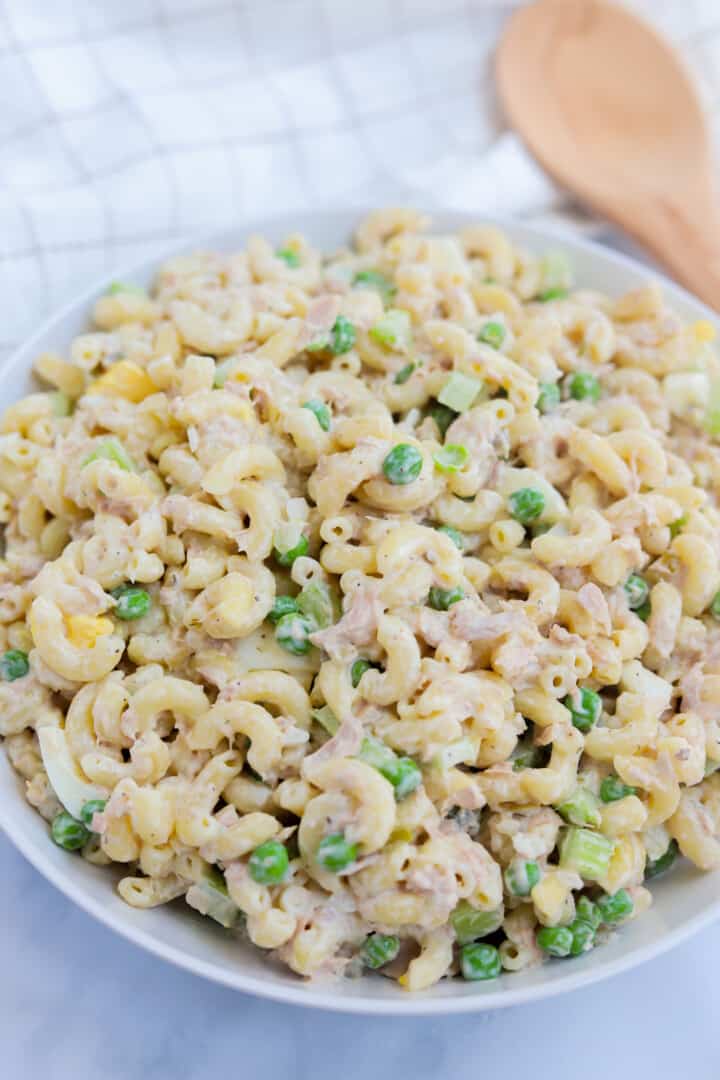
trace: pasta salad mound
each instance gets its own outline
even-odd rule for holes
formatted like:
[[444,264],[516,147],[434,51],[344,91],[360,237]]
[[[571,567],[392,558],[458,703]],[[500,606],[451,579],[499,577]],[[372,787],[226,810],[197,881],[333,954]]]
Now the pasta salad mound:
[[178,899],[310,978],[377,970],[412,992],[448,976],[478,981],[591,950],[652,903],[647,881],[683,854],[704,870],[720,866],[720,369],[710,322],[682,323],[653,284],[615,299],[577,286],[561,252],[527,253],[489,224],[440,236],[413,210],[380,210],[359,225],[352,246],[324,255],[298,233],[276,247],[256,235],[240,253],[173,257],[160,268],[151,291],[119,281],[95,302],[92,329],[34,364],[44,388],[7,409],[0,425],[0,652],[0,731],[6,752],[56,844],[98,865],[123,864],[119,893],[141,909]]

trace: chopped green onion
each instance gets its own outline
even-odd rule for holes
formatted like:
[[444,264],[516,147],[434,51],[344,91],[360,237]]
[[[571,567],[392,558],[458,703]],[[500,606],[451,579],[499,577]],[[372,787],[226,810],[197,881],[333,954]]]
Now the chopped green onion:
[[400,309],[389,309],[379,321],[370,328],[369,335],[379,344],[385,348],[395,351],[402,351],[408,348],[411,338],[411,320],[408,312]]
[[442,438],[444,438],[447,430],[457,417],[458,413],[447,406],[436,401],[431,404],[428,409],[428,414],[435,422],[440,432]]
[[428,601],[429,606],[435,610],[442,611],[447,611],[454,604],[463,599],[464,595],[463,591],[459,586],[451,589],[444,589],[434,586],[430,589]]
[[483,382],[457,371],[452,373],[436,398],[440,404],[444,405],[458,413],[463,413],[469,409],[483,388]]
[[540,870],[539,865],[536,861],[519,858],[513,860],[504,872],[504,881],[509,893],[515,896],[522,897],[527,897],[540,880]]
[[285,247],[276,251],[276,256],[285,262],[288,267],[293,268],[298,268],[300,265],[300,258],[297,252],[291,248]]
[[373,970],[377,970],[393,960],[398,954],[400,947],[400,941],[398,936],[373,933],[366,938],[361,951],[361,955],[365,966]]
[[0,676],[3,681],[10,682],[14,681],[27,675],[29,671],[29,665],[28,654],[21,650],[13,649],[5,652],[0,657]]
[[85,826],[91,830],[93,818],[96,813],[102,813],[106,806],[106,800],[98,799],[86,801],[82,806],[80,813],[80,818]]
[[558,383],[544,382],[539,382],[539,394],[537,399],[536,406],[541,414],[546,414],[554,410],[560,404],[560,389]]
[[585,734],[590,731],[599,718],[602,710],[602,702],[598,694],[591,689],[581,688],[573,694],[569,695],[563,700],[563,704],[571,713],[573,726]]
[[422,471],[423,459],[419,449],[409,444],[402,443],[395,446],[386,456],[382,465],[383,473],[390,484],[403,486],[416,480]]
[[645,874],[645,880],[650,879],[663,873],[673,865],[678,855],[679,848],[676,840],[672,839],[663,855],[654,860],[649,860],[646,865]]
[[625,582],[624,587],[629,607],[632,611],[642,607],[647,600],[649,595],[649,588],[648,584],[642,576],[636,573],[632,573]]
[[565,821],[573,825],[597,827],[601,822],[601,816],[599,804],[595,795],[587,788],[579,786],[571,795],[555,808]]
[[462,947],[460,962],[463,978],[470,981],[482,981],[497,978],[501,972],[501,962],[498,949],[488,943],[473,943]]
[[326,705],[319,708],[312,709],[311,714],[312,718],[321,725],[328,734],[332,736],[336,733],[339,727],[339,721],[329,706]]
[[591,830],[571,826],[567,831],[560,845],[560,867],[564,869],[575,870],[583,879],[597,881],[606,875],[614,849],[614,842],[601,834]]
[[393,382],[397,385],[402,385],[408,381],[418,365],[414,362],[409,362],[395,374]]
[[465,545],[464,535],[457,528],[447,525],[442,525],[437,527],[438,532],[443,533],[449,537],[460,551],[464,551]]
[[599,908],[589,897],[582,895],[576,901],[576,917],[589,924],[595,930],[599,927],[602,921],[602,916]]
[[268,616],[271,622],[277,624],[282,617],[286,615],[295,613],[299,611],[297,600],[289,595],[278,595],[275,599],[271,610]]
[[321,866],[330,872],[337,873],[345,869],[357,860],[358,848],[356,844],[347,842],[343,833],[335,833],[324,837],[319,844],[316,857]]
[[319,425],[325,432],[329,431],[331,423],[331,413],[329,408],[325,402],[316,399],[312,399],[302,404],[302,407],[312,412],[315,416]]
[[482,343],[487,344],[496,349],[500,349],[504,341],[506,334],[506,330],[503,324],[499,322],[490,320],[486,322],[481,328],[477,335],[477,339]]
[[617,777],[613,775],[609,775],[602,780],[600,787],[600,797],[603,803],[609,803],[618,801],[626,797],[636,794],[637,789],[624,783]]
[[635,905],[629,893],[623,888],[611,895],[603,895],[598,899],[597,904],[604,924],[613,925],[625,919],[632,914]]
[[353,285],[362,288],[374,289],[380,293],[385,305],[389,304],[395,296],[397,289],[388,277],[379,271],[370,269],[358,271],[353,280]]
[[529,487],[525,487],[512,492],[507,500],[511,516],[522,524],[528,524],[541,516],[545,508],[545,497],[542,491]]
[[289,865],[289,859],[286,847],[278,840],[270,839],[253,850],[248,862],[248,870],[253,880],[259,884],[266,885],[275,885],[281,882],[287,873]]
[[335,622],[336,612],[336,604],[334,595],[326,583],[322,581],[310,581],[303,588],[296,598],[297,607],[301,613],[314,622],[317,628],[323,629]]
[[309,544],[307,538],[302,534],[291,549],[281,550],[277,547],[277,538],[274,550],[274,555],[277,562],[284,567],[291,567],[294,561],[298,558],[306,555],[309,549]]
[[311,644],[309,637],[317,628],[312,620],[298,612],[287,614],[281,617],[276,625],[275,636],[278,643],[289,652],[295,655],[304,655],[310,650]]
[[118,619],[130,621],[141,618],[147,614],[151,606],[151,599],[149,593],[144,588],[133,585],[124,585],[110,591],[116,602],[114,613]]
[[469,452],[464,445],[456,444],[447,444],[433,454],[433,459],[438,469],[444,473],[455,473],[459,471],[466,465],[469,458]]
[[536,933],[536,944],[549,955],[558,958],[563,958],[570,955],[573,943],[573,934],[570,928],[565,926],[544,927]]
[[572,935],[572,943],[570,951],[570,955],[574,957],[581,955],[593,948],[595,941],[595,930],[591,924],[580,918],[577,918],[570,924],[569,929]]
[[457,942],[462,946],[495,932],[502,925],[503,917],[503,909],[497,909],[490,911],[480,911],[471,906],[467,900],[461,900],[450,916],[450,922],[453,928]]
[[74,851],[84,846],[90,838],[90,833],[84,824],[65,811],[61,811],[54,818],[51,825],[51,833],[53,841],[59,846],[68,851]]
[[134,471],[136,467],[117,437],[111,436],[96,444],[95,449],[82,461],[81,468],[97,460],[107,460],[126,471]]
[[117,281],[110,284],[106,290],[106,295],[112,296],[122,294],[130,294],[143,297],[147,297],[147,292],[145,288],[133,283],[128,283]]
[[598,379],[594,374],[581,372],[576,372],[568,380],[568,389],[570,396],[576,400],[588,400],[596,403],[600,396],[600,383]]
[[715,595],[710,605],[710,613],[715,620],[720,620],[720,590]]

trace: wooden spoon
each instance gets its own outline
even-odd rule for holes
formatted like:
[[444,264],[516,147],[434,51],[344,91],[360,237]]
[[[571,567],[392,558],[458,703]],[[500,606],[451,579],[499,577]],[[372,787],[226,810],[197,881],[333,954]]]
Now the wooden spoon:
[[514,14],[498,49],[496,66],[499,91],[510,120],[547,171],[584,202],[623,227],[669,268],[678,281],[720,312],[720,216],[708,130],[695,87],[672,47],[649,26],[624,9],[602,0],[543,0]]

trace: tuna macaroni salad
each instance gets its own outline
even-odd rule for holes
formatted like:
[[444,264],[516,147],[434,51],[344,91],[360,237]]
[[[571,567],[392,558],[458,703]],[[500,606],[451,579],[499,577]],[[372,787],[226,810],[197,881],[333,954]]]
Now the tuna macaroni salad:
[[479,981],[591,950],[652,903],[647,881],[683,854],[704,870],[720,866],[720,369],[709,322],[682,323],[653,285],[614,299],[575,285],[562,254],[529,254],[487,224],[437,236],[414,210],[373,212],[358,228],[352,246],[326,255],[295,234],[276,249],[256,235],[240,253],[182,255],[162,265],[151,291],[117,282],[94,304],[93,327],[64,352],[39,355],[34,370],[45,387],[6,410],[0,434],[0,519],[5,527],[0,567],[0,728],[6,752],[56,844],[98,865],[122,864],[119,894],[137,908],[179,899],[309,978],[374,970],[418,991],[447,976]]

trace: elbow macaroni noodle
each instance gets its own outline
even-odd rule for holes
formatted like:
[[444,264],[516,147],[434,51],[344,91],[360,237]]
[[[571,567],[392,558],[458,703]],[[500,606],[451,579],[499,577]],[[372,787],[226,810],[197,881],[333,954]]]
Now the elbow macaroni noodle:
[[[82,855],[94,863],[127,863],[119,894],[132,906],[149,907],[181,897],[307,977],[355,970],[372,942],[394,941],[392,973],[406,990],[421,990],[458,971],[476,979],[458,913],[484,918],[490,952],[508,973],[543,961],[543,932],[574,926],[586,902],[610,895],[636,897],[635,915],[651,902],[642,880],[671,841],[701,869],[720,868],[720,601],[720,456],[716,418],[705,403],[720,377],[710,324],[683,325],[652,286],[617,299],[557,286],[548,260],[518,249],[496,228],[478,225],[441,238],[415,210],[374,212],[357,230],[354,246],[327,257],[296,235],[278,252],[256,236],[242,253],[177,256],[159,270],[152,292],[117,286],[95,303],[94,327],[66,351],[38,356],[34,371],[45,388],[7,409],[0,430],[0,511],[5,543],[0,568],[0,736],[33,804],[52,824],[83,816]],[[564,854],[573,832],[602,846],[604,860],[597,870]],[[267,844],[286,861],[275,876],[257,861]],[[594,807],[582,821],[568,816],[579,789]],[[519,859],[534,867],[526,888],[512,883]],[[398,476],[388,464],[399,452],[411,472]],[[589,720],[580,713],[586,693],[598,705]]]

